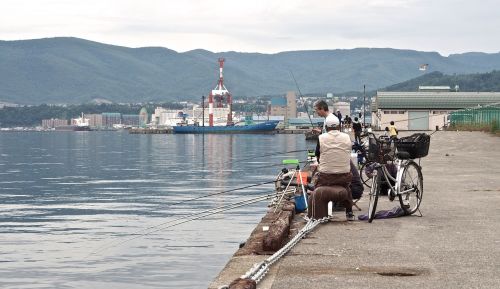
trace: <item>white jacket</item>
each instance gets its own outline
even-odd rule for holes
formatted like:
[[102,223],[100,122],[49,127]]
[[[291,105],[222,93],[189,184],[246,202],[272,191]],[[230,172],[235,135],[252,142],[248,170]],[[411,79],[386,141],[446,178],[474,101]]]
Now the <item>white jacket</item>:
[[318,168],[319,172],[333,174],[346,173],[350,172],[350,160],[352,147],[351,140],[348,134],[335,130],[330,131],[319,136],[320,154],[319,166]]

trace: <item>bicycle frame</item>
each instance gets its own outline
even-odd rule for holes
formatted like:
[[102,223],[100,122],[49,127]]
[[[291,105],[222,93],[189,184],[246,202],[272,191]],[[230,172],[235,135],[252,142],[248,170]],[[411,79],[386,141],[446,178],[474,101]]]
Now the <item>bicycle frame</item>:
[[[400,192],[402,178],[404,171],[404,167],[408,161],[397,159],[394,161],[396,163],[397,173],[395,179],[390,173],[385,165],[377,163],[374,172],[373,181],[377,181],[376,177],[381,170],[385,180],[394,196],[397,196],[406,193],[412,189]],[[390,181],[394,181],[394,186],[392,185]],[[381,188],[377,185],[378,189]],[[387,195],[390,196],[390,194]]]
[[[374,160],[371,169],[373,168],[372,185],[370,189],[370,197],[368,211],[368,221],[371,223],[375,216],[377,204],[381,189],[385,181],[388,187],[388,199],[393,202],[397,195],[402,210],[407,214],[412,214],[419,209],[423,191],[423,179],[420,165],[410,158],[410,153],[405,151],[399,154],[397,145],[390,142],[375,140],[377,143],[370,144],[371,153],[370,157]],[[386,163],[386,159],[396,166],[396,172],[395,176],[391,175],[391,170]],[[375,134],[370,134],[370,138],[376,138]],[[390,144],[390,150],[387,145]]]

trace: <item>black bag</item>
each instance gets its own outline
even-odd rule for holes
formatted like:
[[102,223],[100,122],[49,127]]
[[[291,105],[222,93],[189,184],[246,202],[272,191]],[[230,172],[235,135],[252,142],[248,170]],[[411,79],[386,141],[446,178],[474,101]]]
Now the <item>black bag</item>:
[[409,153],[411,159],[420,158],[427,156],[429,150],[430,142],[430,135],[423,133],[417,133],[410,136],[400,138],[395,144],[398,152],[405,152]]

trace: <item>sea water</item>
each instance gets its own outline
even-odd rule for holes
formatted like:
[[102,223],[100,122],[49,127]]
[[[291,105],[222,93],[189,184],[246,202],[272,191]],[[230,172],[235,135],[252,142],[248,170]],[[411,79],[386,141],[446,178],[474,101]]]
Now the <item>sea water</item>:
[[0,288],[206,288],[238,248],[239,242],[244,242],[266,211],[266,202],[251,204],[202,219],[167,228],[174,221],[199,212],[273,192],[273,183],[262,185],[174,205],[183,200],[273,180],[281,168],[281,160],[287,158],[306,159],[306,152],[286,152],[314,148],[314,144],[306,143],[304,135],[133,135],[123,132],[7,132],[0,135]]

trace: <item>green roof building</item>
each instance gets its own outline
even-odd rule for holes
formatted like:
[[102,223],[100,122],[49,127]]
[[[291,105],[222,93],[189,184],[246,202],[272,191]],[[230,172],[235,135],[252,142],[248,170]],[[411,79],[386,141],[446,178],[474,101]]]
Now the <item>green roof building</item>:
[[455,111],[486,106],[496,103],[500,103],[500,92],[467,92],[433,91],[421,91],[419,92],[378,92],[371,105],[372,117],[372,125],[376,128],[383,129],[393,121],[399,130],[432,130],[437,127],[440,128],[448,124],[450,113]]

